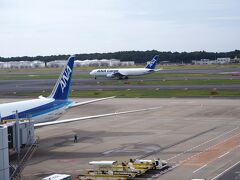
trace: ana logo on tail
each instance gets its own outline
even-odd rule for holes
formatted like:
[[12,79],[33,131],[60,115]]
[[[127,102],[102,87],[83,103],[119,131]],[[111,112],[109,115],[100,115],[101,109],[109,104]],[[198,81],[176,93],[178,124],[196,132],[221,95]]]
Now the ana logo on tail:
[[64,92],[64,90],[66,86],[67,82],[69,79],[72,71],[70,67],[67,65],[66,69],[63,74],[62,79],[61,77],[60,83],[62,91],[63,94]]
[[144,67],[150,69],[155,69],[156,64],[159,59],[159,55],[155,55],[152,60],[151,60],[149,64],[146,65],[148,66]]
[[154,58],[149,64],[150,67],[152,67],[155,63],[157,60]]

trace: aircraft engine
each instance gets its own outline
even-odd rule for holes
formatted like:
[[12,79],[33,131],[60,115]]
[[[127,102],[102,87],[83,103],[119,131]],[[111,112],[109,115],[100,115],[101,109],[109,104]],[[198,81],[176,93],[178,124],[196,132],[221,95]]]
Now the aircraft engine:
[[106,77],[109,78],[113,78],[115,76],[112,74],[107,74]]

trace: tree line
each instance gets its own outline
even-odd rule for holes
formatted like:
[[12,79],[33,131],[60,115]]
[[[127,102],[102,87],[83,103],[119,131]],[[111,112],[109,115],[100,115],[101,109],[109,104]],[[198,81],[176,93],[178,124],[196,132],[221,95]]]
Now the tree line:
[[[232,59],[236,57],[240,57],[240,50],[238,50],[227,52],[208,52],[204,51],[186,52],[170,52],[172,51],[165,52],[161,52],[156,50],[152,50],[150,51],[121,51],[117,52],[101,53],[78,54],[76,54],[76,59],[80,60],[107,59],[118,59],[122,61],[135,61],[135,63],[145,63],[148,61],[150,61],[153,56],[157,54],[160,56],[160,61],[167,61],[171,63],[190,63],[193,61],[191,60],[209,59],[213,60],[218,58],[229,57]],[[7,61],[33,61],[38,60],[46,62],[57,60],[65,60],[70,56],[68,55],[53,55],[49,56],[39,56],[31,57],[27,56],[17,57],[12,57],[8,58],[0,57],[0,61],[6,62]]]

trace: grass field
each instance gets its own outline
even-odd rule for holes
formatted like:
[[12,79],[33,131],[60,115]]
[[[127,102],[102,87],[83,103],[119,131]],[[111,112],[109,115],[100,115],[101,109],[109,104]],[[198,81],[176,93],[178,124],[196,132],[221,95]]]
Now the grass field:
[[104,86],[105,85],[113,85],[126,86],[127,88],[127,85],[147,85],[145,86],[152,85],[213,85],[222,84],[220,85],[227,84],[240,84],[240,79],[230,79],[232,80],[226,79],[209,79],[204,80],[198,79],[187,79],[185,80],[149,80],[143,81],[145,80],[137,81],[105,81],[100,83],[100,85]]
[[[219,68],[240,68],[240,64],[235,64],[217,65],[196,65],[188,64],[184,65],[180,64],[181,65],[157,65],[157,68],[170,69],[185,69],[183,68],[190,69],[194,69]],[[0,69],[0,73],[26,72],[34,72],[32,71],[39,72],[48,72],[52,71],[61,72],[62,68],[36,68],[34,69]],[[146,64],[139,64],[139,65],[120,67],[93,67],[95,66],[87,67],[75,67],[75,70],[80,71],[90,71],[94,69],[101,68],[138,68],[142,68],[146,66]]]
[[[120,98],[138,98],[136,97],[143,98],[154,98],[175,97],[240,97],[240,91],[232,90],[180,90],[150,90],[145,89],[141,90],[91,90],[75,91],[71,92],[71,97],[75,97],[86,98],[90,97],[93,98],[103,97],[116,96]],[[43,93],[19,93],[15,94],[15,96],[19,96],[36,97],[40,95],[47,96],[51,93],[50,92],[47,92]]]
[[141,77],[146,78],[158,78],[156,77],[160,78],[159,77],[163,78],[172,77],[222,77],[226,76],[224,77],[229,76],[229,77],[232,75],[228,74],[208,74],[192,73],[166,73],[158,72],[156,73],[148,74]]
[[163,67],[163,69],[180,69],[184,68],[189,69],[198,69],[213,68],[224,68],[222,67],[227,68],[240,68],[240,64],[234,64],[218,65],[194,65],[191,64],[187,65],[165,65],[160,67]]

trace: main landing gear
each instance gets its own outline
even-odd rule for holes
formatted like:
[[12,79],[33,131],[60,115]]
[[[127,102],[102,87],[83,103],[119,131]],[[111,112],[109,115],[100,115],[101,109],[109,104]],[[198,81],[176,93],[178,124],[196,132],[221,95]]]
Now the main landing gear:
[[128,76],[122,76],[118,78],[120,79],[118,80],[126,79],[124,80],[128,79]]

